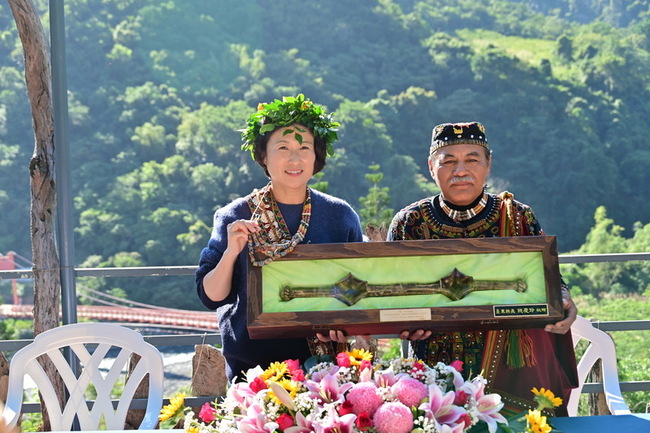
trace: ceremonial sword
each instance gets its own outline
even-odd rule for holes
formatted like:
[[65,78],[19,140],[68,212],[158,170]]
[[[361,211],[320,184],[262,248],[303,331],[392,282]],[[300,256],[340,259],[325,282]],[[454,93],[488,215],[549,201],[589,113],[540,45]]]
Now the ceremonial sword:
[[350,307],[363,298],[395,296],[441,294],[454,301],[460,300],[469,294],[476,291],[499,290],[514,290],[518,292],[525,292],[528,284],[522,279],[517,279],[513,281],[476,280],[471,276],[462,273],[456,267],[450,274],[437,281],[429,283],[398,283],[390,285],[374,285],[356,277],[351,273],[331,286],[303,287],[295,287],[285,286],[281,288],[280,295],[281,302],[299,298],[333,297]]

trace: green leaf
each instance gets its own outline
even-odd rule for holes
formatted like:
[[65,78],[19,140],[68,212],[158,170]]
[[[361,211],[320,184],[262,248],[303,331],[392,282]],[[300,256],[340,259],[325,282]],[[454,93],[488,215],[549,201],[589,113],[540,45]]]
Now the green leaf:
[[159,427],[161,430],[166,429],[174,429],[177,424],[179,420],[179,417],[175,416],[163,421],[161,421]]

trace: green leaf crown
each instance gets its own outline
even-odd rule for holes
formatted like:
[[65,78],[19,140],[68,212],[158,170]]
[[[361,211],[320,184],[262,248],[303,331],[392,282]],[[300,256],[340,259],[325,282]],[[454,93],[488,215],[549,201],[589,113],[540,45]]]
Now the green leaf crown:
[[[310,129],[315,136],[319,137],[325,141],[328,156],[334,155],[332,143],[338,139],[337,131],[340,124],[332,119],[334,113],[327,114],[323,107],[314,103],[302,94],[299,94],[295,97],[283,97],[281,101],[276,99],[271,103],[259,103],[257,112],[248,117],[245,129],[242,129],[242,150],[249,151],[253,156],[256,138],[279,127],[284,127],[296,124],[302,125]],[[294,129],[287,129],[283,135],[294,133],[297,141],[302,144],[302,137],[299,132],[306,132],[297,127]]]

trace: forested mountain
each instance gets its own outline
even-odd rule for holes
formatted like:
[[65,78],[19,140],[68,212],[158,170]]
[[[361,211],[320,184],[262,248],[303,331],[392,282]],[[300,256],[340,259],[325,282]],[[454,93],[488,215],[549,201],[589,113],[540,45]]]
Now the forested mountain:
[[[67,62],[77,262],[83,266],[188,265],[196,263],[200,250],[208,240],[213,210],[267,182],[264,174],[240,148],[239,128],[258,103],[301,93],[332,110],[343,125],[335,153],[317,182],[330,193],[344,198],[360,211],[371,186],[387,188],[393,211],[436,191],[426,167],[431,128],[441,122],[478,120],[485,124],[494,156],[490,186],[493,191],[507,189],[534,209],[547,233],[557,235],[561,252],[579,249],[592,227],[599,206],[632,238],[634,223],[649,224],[650,201],[650,1],[556,0],[424,0],[340,0],[321,2],[298,0],[65,0]],[[28,164],[34,141],[24,81],[22,49],[8,5],[0,3],[0,253],[11,250],[30,257]],[[166,290],[158,284],[129,297],[135,300],[161,299],[181,307],[197,306],[190,286]],[[46,27],[48,1],[38,0]],[[365,176],[377,169],[384,177]]]

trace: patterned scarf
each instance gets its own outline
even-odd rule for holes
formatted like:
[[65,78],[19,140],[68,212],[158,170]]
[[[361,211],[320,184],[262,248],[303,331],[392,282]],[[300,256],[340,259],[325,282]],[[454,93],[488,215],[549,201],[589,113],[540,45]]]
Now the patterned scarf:
[[274,197],[271,183],[260,190],[253,191],[246,199],[252,214],[251,219],[258,222],[261,229],[260,231],[249,235],[248,244],[248,250],[251,263],[255,266],[262,266],[276,259],[283,257],[294,250],[295,246],[303,241],[308,229],[311,215],[311,196],[310,191],[308,187],[303,207],[301,220],[297,232],[292,236]]

